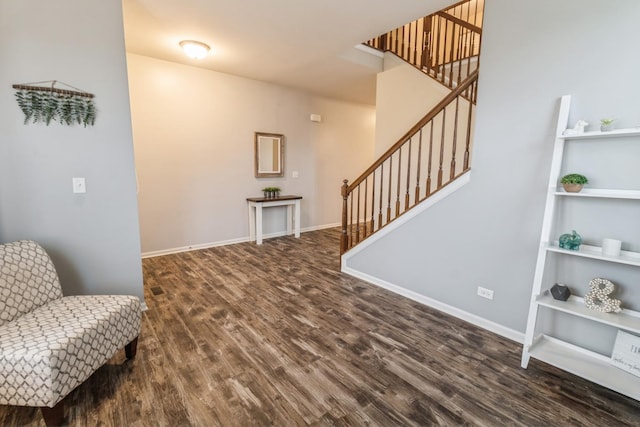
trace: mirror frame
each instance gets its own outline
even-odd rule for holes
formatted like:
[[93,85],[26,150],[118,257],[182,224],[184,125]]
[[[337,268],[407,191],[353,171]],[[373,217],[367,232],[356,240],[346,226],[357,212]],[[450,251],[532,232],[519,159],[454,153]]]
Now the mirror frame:
[[[285,142],[284,135],[271,133],[259,132],[255,132],[254,140],[255,168],[255,178],[284,177],[284,144]],[[259,146],[259,142],[261,138],[268,138],[277,140],[279,144],[280,168],[279,172],[260,172],[259,166],[260,162],[259,153],[260,153]]]

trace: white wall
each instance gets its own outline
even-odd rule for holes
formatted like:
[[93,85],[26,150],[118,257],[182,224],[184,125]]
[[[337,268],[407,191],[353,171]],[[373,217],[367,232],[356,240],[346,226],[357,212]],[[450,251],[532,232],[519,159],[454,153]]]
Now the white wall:
[[[2,60],[0,73],[0,242],[22,239],[33,239],[40,242],[51,254],[60,276],[65,294],[122,293],[143,296],[132,140],[127,83],[121,3],[95,0],[65,0],[56,2],[0,0],[0,56]],[[34,124],[23,125],[23,116],[15,101],[12,84],[34,82],[55,79],[93,93],[98,111],[95,127]],[[87,194],[72,194],[72,177],[86,177]]]
[[[640,3],[634,0],[619,0],[613,8],[610,2],[602,0],[531,1],[493,0],[486,3],[471,183],[400,229],[360,252],[349,261],[349,267],[488,320],[515,331],[524,331],[540,233],[559,96],[573,93],[575,107],[571,113],[571,124],[581,117],[592,123],[605,116],[617,117],[620,128],[640,125],[640,86],[637,82],[640,57],[629,45],[640,38]],[[475,296],[478,285],[495,290],[493,302]],[[611,161],[603,166],[616,169],[615,157],[607,156]],[[615,221],[638,221],[621,215]],[[600,221],[612,221],[610,215]]]
[[356,104],[323,98],[313,97],[311,101],[311,110],[322,113],[322,123],[312,125],[311,138],[312,145],[311,160],[315,166],[316,171],[312,185],[316,196],[315,200],[308,200],[315,216],[317,225],[339,223],[341,219],[342,201],[340,188],[344,179],[351,181],[363,172],[374,160],[374,138],[376,118],[376,113],[374,107]]
[[[374,107],[330,100],[271,84],[137,55],[129,54],[128,61],[135,153],[139,187],[140,220],[143,253],[154,253],[189,247],[245,240],[249,237],[246,198],[262,195],[260,189],[266,186],[280,186],[283,194],[303,195],[301,226],[307,228],[339,223],[341,207],[340,186],[343,178],[352,179],[372,162],[375,121]],[[254,177],[254,131],[285,134],[285,178],[258,178]],[[285,232],[284,217],[272,208],[265,211],[265,234]],[[321,124],[309,121],[310,113],[323,115]],[[292,171],[299,171],[299,178],[292,178]]]
[[384,71],[377,76],[376,93],[376,119],[375,150],[376,158],[380,156],[443,99],[450,91],[449,89],[435,80],[426,76],[420,71],[395,55],[387,52],[384,56]]

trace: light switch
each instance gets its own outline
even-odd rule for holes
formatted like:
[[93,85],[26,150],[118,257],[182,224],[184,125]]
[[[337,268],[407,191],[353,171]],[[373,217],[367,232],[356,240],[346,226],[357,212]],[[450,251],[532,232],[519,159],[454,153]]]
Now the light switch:
[[86,185],[85,178],[83,177],[74,177],[72,178],[73,188],[73,193],[86,193]]
[[292,171],[292,178],[298,178],[299,176],[299,172],[297,171]]

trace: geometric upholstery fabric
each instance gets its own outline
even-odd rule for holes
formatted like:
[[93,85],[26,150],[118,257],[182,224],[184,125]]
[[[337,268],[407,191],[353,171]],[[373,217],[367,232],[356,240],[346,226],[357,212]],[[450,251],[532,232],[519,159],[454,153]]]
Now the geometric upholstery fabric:
[[[121,349],[139,335],[141,318],[141,304],[136,296],[108,295],[74,296],[62,297],[58,277],[48,256],[40,246],[33,242],[23,241],[0,245],[0,315],[5,312],[0,328],[0,404],[22,406],[53,407]],[[31,290],[30,285],[44,292],[45,296]]]
[[62,298],[62,292],[55,268],[48,254],[37,243],[30,241],[19,241],[0,245],[0,326],[52,300]]
[[21,406],[52,407],[110,359],[119,350],[139,335],[141,310],[139,298],[132,296],[99,295],[95,296],[69,296],[52,302],[0,327],[0,404]]

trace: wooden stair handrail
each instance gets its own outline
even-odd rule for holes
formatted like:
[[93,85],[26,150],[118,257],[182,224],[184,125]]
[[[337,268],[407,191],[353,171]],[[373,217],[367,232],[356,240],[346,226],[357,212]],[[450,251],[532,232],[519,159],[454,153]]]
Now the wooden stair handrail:
[[459,96],[464,93],[478,77],[478,70],[474,70],[457,88],[452,91],[444,98],[428,113],[408,131],[394,144],[383,154],[363,173],[350,184],[346,187],[346,193],[348,194],[361,183],[375,170],[402,146],[406,141],[412,137],[431,120],[440,113],[440,111]]
[[472,132],[477,94],[479,59],[481,47],[483,9],[471,0],[463,0],[452,6],[399,27],[366,42],[367,46],[392,53],[450,90],[446,96],[351,183],[344,179],[341,187],[342,207],[340,253],[343,254],[469,171],[472,148]]
[[482,33],[482,28],[469,23],[463,20],[448,13],[441,11],[439,11],[434,14],[442,17],[446,19],[454,22],[461,26],[477,33],[481,35]]

